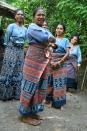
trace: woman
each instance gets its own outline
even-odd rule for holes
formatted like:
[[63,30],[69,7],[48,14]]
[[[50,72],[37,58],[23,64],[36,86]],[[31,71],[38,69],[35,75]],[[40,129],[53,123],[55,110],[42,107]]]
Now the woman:
[[[48,82],[47,95],[48,97],[48,92],[51,92],[49,91],[53,88],[49,86],[53,85],[52,84],[51,80],[52,78],[51,72],[52,74],[51,69],[50,62],[49,60],[48,69]],[[48,48],[47,46],[46,54],[45,52],[46,56],[50,57],[49,56],[51,57],[51,53],[52,53],[54,48],[57,48],[57,45],[54,43],[49,43]],[[48,24],[46,20],[43,22],[43,26],[42,27],[46,30],[48,31]],[[46,104],[49,104],[49,101],[48,100],[44,100],[45,105]],[[50,47],[50,45],[51,45],[51,46]]]
[[3,59],[4,49],[5,49],[4,42],[4,32],[2,28],[0,28],[0,70],[1,72],[1,68]]
[[76,91],[77,87],[77,74],[79,69],[81,65],[82,59],[80,47],[78,44],[79,42],[79,36],[75,34],[75,35],[72,36],[70,42],[69,57],[69,59],[67,63],[68,72],[67,75],[67,90],[69,91],[71,89],[75,89]]
[[52,76],[51,74],[50,85],[48,92],[49,90],[47,97],[46,96],[47,103],[51,103],[52,106],[56,108],[60,108],[61,109],[64,104],[65,106],[66,102],[66,77],[67,73],[66,66],[66,60],[68,56],[69,50],[69,42],[67,38],[64,38],[65,28],[64,24],[60,23],[59,23],[56,29],[56,43],[58,47],[56,50],[55,48],[52,54],[51,63],[52,72],[51,70],[51,72]]
[[20,95],[21,82],[22,78],[22,69],[24,58],[24,53],[23,48],[25,41],[26,37],[26,33],[27,29],[23,26],[24,20],[24,12],[22,10],[18,9],[17,11],[16,9],[15,16],[15,20],[16,22],[9,25],[6,32],[5,38],[5,42],[6,46],[7,46],[5,51],[3,63],[0,76],[0,99],[3,100],[15,99],[19,99]]
[[[50,59],[51,53],[52,53],[54,48],[57,48],[57,46],[54,42],[53,40],[53,42],[51,41],[48,45],[46,49],[45,48],[45,53],[46,57],[49,57]],[[49,33],[48,24],[46,20],[43,22],[42,28],[43,27],[50,37],[51,35],[52,37],[52,33],[50,31]],[[49,71],[49,73],[50,73],[50,72]]]
[[26,55],[25,60],[24,66],[23,69],[23,74],[24,78],[22,82],[22,87],[20,100],[19,111],[22,117],[21,116],[21,121],[36,126],[34,125],[39,125],[41,122],[38,115],[37,114],[38,112],[43,111],[44,107],[43,103],[42,103],[45,97],[47,88],[47,77],[48,79],[47,72],[47,67],[49,60],[46,56],[45,54],[45,50],[48,45],[49,42],[55,41],[55,38],[51,35],[49,35],[48,31],[45,30],[42,26],[45,19],[45,14],[43,8],[39,7],[40,8],[35,9],[33,13],[33,23],[30,24],[28,28],[27,35],[27,36],[29,40],[29,48]]
[[46,29],[48,29],[48,24],[46,20],[45,20],[42,27]]

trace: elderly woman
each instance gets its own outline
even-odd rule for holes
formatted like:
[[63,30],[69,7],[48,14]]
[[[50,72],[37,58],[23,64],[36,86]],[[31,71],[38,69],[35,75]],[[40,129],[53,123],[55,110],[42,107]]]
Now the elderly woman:
[[5,51],[3,63],[0,76],[0,99],[3,100],[15,99],[19,99],[20,96],[22,75],[22,70],[24,58],[24,53],[23,48],[26,38],[26,33],[27,29],[23,26],[24,20],[24,12],[22,10],[18,9],[17,11],[16,9],[15,16],[15,23],[13,23],[9,25],[8,25],[5,37],[5,42],[6,46],[7,46]]
[[2,28],[0,28],[0,71],[1,69],[3,58],[5,46],[4,45],[4,32]]
[[80,47],[78,44],[79,42],[79,36],[76,34],[75,34],[71,37],[70,42],[69,57],[69,59],[67,63],[68,72],[67,75],[67,90],[69,91],[70,90],[74,90],[72,89],[77,90],[77,74],[79,69],[81,65],[82,59]]
[[21,121],[33,125],[37,125],[41,123],[41,120],[40,120],[38,115],[37,114],[38,112],[43,111],[44,107],[43,103],[42,103],[45,98],[46,94],[48,77],[47,72],[48,72],[47,67],[48,67],[49,59],[50,58],[46,57],[46,49],[48,45],[49,42],[54,42],[55,40],[55,39],[49,31],[44,29],[42,26],[45,19],[45,13],[43,9],[43,8],[38,7],[40,8],[35,9],[33,13],[33,23],[30,24],[28,28],[27,35],[27,36],[29,40],[29,48],[26,55],[25,60],[24,66],[23,69],[23,78],[24,78],[22,82],[21,96],[20,99],[19,112],[20,112],[22,117]]

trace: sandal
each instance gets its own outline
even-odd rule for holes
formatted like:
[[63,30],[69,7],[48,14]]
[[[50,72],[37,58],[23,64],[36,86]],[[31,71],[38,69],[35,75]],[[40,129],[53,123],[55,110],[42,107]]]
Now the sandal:
[[39,120],[37,120],[31,117],[22,117],[21,120],[23,123],[26,123],[30,125],[37,126],[41,124],[41,121]]

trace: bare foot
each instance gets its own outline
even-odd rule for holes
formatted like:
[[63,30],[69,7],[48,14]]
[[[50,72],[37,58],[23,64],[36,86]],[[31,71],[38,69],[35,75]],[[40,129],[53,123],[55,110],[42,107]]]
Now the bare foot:
[[44,100],[44,104],[48,104],[46,105],[50,104],[50,102],[46,100]]
[[26,123],[30,125],[37,126],[41,124],[41,121],[33,118],[31,116],[29,117],[22,117],[21,120],[23,123]]
[[64,107],[60,107],[60,110],[63,111],[64,109]]
[[48,106],[46,107],[51,108],[52,107],[52,103],[50,103],[46,105]]
[[46,102],[45,98],[43,101],[44,105]]
[[67,92],[68,95],[72,96],[73,94],[71,92]]

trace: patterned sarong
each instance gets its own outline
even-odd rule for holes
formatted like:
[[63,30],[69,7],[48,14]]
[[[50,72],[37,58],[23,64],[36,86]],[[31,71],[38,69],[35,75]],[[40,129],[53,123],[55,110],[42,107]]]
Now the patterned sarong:
[[22,87],[20,101],[19,110],[22,115],[28,115],[32,113],[36,113],[43,110],[44,107],[42,103],[45,98],[47,89],[47,81],[48,77],[47,72],[48,72],[47,67],[49,60],[45,57],[45,53],[44,52],[45,46],[41,45],[30,45],[25,58],[24,69],[23,67],[24,80],[22,82]]
[[77,60],[76,56],[72,56],[68,59],[67,64],[67,89],[70,88],[77,89]]
[[7,100],[11,99],[15,98],[13,99],[18,99],[20,98],[21,86],[21,82],[23,77],[22,73],[24,60],[24,53],[23,48],[14,47],[13,44],[14,43],[9,43],[9,44],[5,51],[3,62],[0,75],[0,100]]
[[[52,80],[51,80],[53,84],[52,87],[53,87],[51,93],[52,94],[48,93],[47,100],[52,102],[52,106],[56,108],[59,108],[65,104],[66,104],[66,74],[67,76],[66,64],[63,64],[54,68],[52,68],[52,74],[51,72],[52,76]],[[53,59],[50,61],[54,63],[59,61],[65,54],[66,53],[52,53],[52,58]]]

